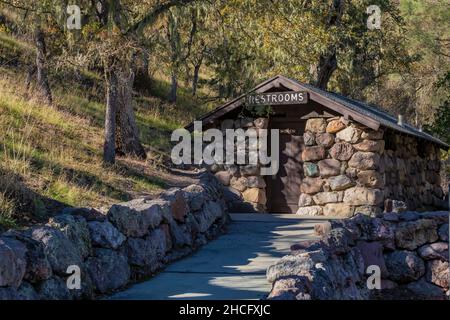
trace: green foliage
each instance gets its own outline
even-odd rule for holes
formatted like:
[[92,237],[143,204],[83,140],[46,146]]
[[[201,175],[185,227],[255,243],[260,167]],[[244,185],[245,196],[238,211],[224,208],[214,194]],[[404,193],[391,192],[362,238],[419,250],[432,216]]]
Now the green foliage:
[[445,77],[438,81],[437,88],[444,89],[447,93],[447,97],[443,103],[439,106],[435,112],[434,121],[431,125],[425,126],[426,130],[434,134],[439,137],[448,144],[450,144],[450,72],[448,72]]

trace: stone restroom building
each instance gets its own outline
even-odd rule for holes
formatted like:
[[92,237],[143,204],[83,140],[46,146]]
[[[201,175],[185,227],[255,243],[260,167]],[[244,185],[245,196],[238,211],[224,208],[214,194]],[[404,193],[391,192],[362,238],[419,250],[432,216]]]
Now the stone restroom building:
[[[213,110],[199,119],[203,124],[203,129],[218,128],[223,131],[235,128],[280,129],[279,172],[273,176],[260,176],[260,165],[213,165],[209,167],[228,189],[228,199],[232,212],[250,212],[295,213],[303,215],[318,215],[348,217],[360,212],[372,215],[382,211],[387,199],[404,201],[410,210],[437,208],[445,206],[444,195],[440,179],[440,149],[448,150],[449,146],[440,140],[409,125],[379,109],[358,101],[277,75],[255,87],[249,94],[241,96]],[[248,100],[249,95],[266,108],[270,100],[270,115],[265,117],[249,115]],[[301,101],[287,101],[280,95],[284,92],[295,92],[305,94],[305,99]],[[193,123],[185,127],[192,132]]]

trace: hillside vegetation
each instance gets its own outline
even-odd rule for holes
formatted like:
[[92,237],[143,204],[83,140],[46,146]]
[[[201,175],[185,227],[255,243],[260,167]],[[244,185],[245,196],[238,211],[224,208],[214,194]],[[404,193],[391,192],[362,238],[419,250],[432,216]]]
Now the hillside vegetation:
[[[0,70],[0,225],[11,226],[38,221],[67,206],[84,206],[101,207],[120,201],[128,200],[140,194],[153,193],[178,182],[164,168],[170,149],[170,135],[173,130],[183,126],[208,108],[206,105],[199,107],[201,98],[194,98],[181,88],[177,105],[167,103],[162,97],[167,95],[169,86],[163,78],[152,80],[150,94],[135,93],[136,117],[140,131],[140,137],[149,157],[146,162],[126,157],[119,158],[116,164],[110,167],[104,166],[102,162],[103,131],[105,108],[101,78],[94,74],[86,73],[82,82],[89,85],[79,85],[80,81],[65,82],[57,80],[62,74],[52,75],[51,83],[54,90],[55,106],[50,106],[30,97],[34,95],[33,90],[27,92],[25,88],[25,71],[20,69],[20,60],[17,66],[1,65]],[[16,56],[22,50],[32,50],[29,45],[0,32],[0,47],[3,53],[7,51]]]

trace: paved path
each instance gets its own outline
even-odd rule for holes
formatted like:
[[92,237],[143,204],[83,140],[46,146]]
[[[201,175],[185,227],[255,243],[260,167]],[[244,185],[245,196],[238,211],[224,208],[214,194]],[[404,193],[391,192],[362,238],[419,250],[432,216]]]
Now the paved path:
[[157,300],[166,299],[214,299],[227,300],[250,299],[260,299],[265,297],[272,288],[265,278],[266,268],[288,253],[291,245],[301,240],[314,239],[313,226],[324,218],[302,218],[295,215],[242,214],[233,214],[231,223],[226,234],[211,242],[192,255],[170,265],[158,275],[148,281],[134,285],[128,289],[111,297],[113,299]]

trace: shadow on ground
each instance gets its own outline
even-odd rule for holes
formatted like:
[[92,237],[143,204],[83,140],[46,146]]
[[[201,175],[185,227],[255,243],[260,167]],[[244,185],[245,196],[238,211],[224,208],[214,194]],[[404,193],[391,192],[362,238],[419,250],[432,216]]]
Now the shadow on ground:
[[137,284],[122,292],[115,294],[111,299],[136,299],[141,300],[182,299],[204,299],[227,300],[250,299],[263,299],[271,289],[271,285],[266,280],[266,268],[288,253],[291,245],[302,240],[314,239],[313,226],[324,218],[303,218],[293,215],[243,214],[232,214],[233,221],[229,227],[228,233],[206,245],[193,255],[170,265],[162,272],[153,278],[145,282]]

